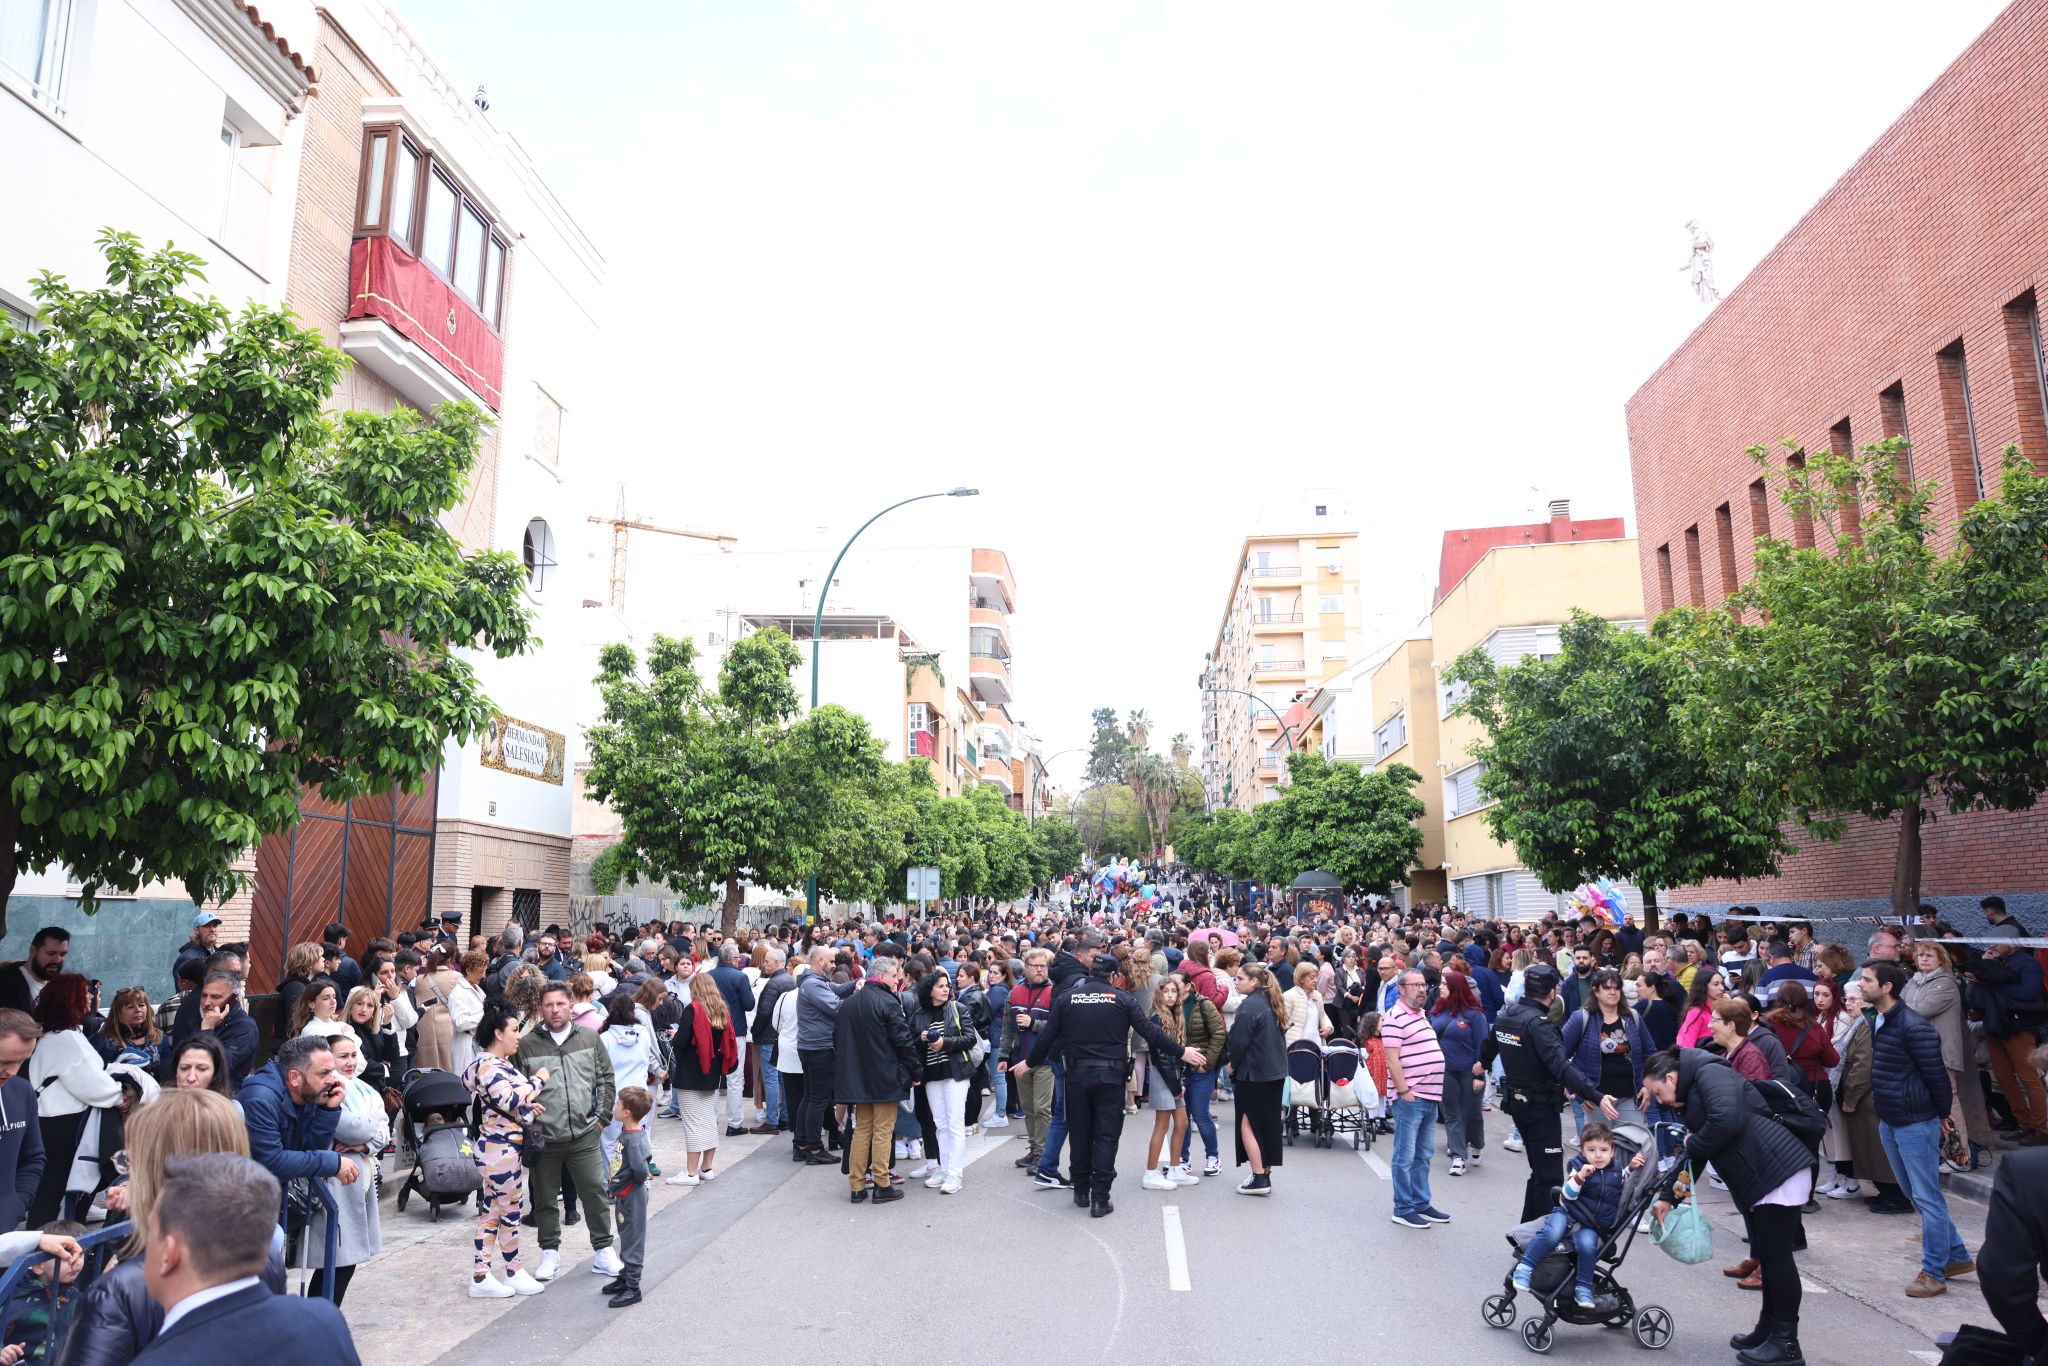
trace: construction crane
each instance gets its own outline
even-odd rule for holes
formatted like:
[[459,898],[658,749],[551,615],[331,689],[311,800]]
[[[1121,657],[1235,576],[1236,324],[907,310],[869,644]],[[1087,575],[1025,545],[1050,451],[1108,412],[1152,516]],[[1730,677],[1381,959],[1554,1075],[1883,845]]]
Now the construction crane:
[[628,536],[629,531],[642,531],[716,542],[724,552],[737,544],[737,538],[729,535],[663,526],[627,517],[624,486],[622,482],[619,486],[617,513],[611,516],[591,514],[588,519],[592,523],[609,525],[612,529],[612,542],[608,601],[613,610],[624,613]]

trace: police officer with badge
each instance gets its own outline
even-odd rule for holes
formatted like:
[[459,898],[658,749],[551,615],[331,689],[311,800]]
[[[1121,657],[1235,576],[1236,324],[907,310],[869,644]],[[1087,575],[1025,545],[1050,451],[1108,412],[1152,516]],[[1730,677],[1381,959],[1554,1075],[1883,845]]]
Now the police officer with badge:
[[1605,1096],[1570,1062],[1558,1027],[1549,1020],[1549,1007],[1562,982],[1557,970],[1542,962],[1525,970],[1523,996],[1500,1011],[1482,1048],[1481,1059],[1489,1068],[1497,1055],[1503,1065],[1503,1107],[1519,1127],[1530,1169],[1521,1216],[1522,1223],[1544,1217],[1555,1205],[1555,1190],[1564,1177],[1561,1111],[1567,1090],[1599,1108],[1610,1122],[1618,1116],[1615,1100]]

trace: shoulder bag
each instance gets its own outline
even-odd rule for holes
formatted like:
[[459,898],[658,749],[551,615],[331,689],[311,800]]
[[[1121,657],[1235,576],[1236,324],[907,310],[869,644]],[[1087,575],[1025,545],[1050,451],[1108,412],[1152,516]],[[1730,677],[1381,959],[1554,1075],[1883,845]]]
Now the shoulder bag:
[[541,1120],[526,1120],[497,1103],[486,1090],[478,1093],[483,1105],[521,1127],[521,1166],[529,1168],[536,1166],[545,1150],[545,1131]]
[[1688,1265],[1700,1264],[1713,1258],[1712,1225],[1695,1199],[1690,1197],[1683,1202],[1674,1206],[1652,1223],[1651,1241],[1673,1259]]
[[[967,1056],[972,1068],[978,1071],[988,1056],[988,1042],[978,1031],[969,1031],[973,1033],[974,1042]],[[961,1032],[958,1005],[956,1001],[948,1005],[952,1031],[956,1033]]]

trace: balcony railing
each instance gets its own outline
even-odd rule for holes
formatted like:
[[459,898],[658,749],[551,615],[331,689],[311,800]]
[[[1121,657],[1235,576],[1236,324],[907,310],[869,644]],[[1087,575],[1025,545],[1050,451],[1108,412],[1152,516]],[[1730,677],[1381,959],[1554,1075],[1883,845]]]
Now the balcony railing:
[[1284,566],[1268,566],[1253,566],[1250,570],[1251,577],[1260,578],[1300,577],[1301,572],[1300,565]]
[[1305,668],[1305,659],[1272,659],[1259,661],[1254,667],[1258,672],[1299,672]]
[[1251,625],[1255,628],[1271,625],[1301,624],[1304,620],[1304,613],[1299,610],[1288,612],[1276,612],[1265,614],[1256,614],[1251,617]]

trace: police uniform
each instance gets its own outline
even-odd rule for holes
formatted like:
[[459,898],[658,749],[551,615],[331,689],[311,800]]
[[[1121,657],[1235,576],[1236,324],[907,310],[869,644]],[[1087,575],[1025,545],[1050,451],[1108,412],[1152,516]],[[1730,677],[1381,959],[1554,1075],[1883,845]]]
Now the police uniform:
[[[1482,1048],[1482,1062],[1490,1067],[1496,1055],[1503,1065],[1503,1107],[1519,1128],[1530,1170],[1520,1221],[1525,1223],[1545,1216],[1555,1206],[1555,1189],[1564,1177],[1561,1111],[1567,1089],[1596,1106],[1602,1098],[1599,1089],[1582,1075],[1566,1054],[1559,1029],[1549,1018],[1548,998],[1562,980],[1554,969],[1539,964],[1525,971],[1523,997],[1500,1011]],[[1531,997],[1544,997],[1547,1003],[1538,1007]]]
[[1047,1064],[1056,1054],[1064,1058],[1066,1119],[1071,1142],[1071,1174],[1076,1206],[1094,1204],[1097,1213],[1109,1213],[1109,1196],[1122,1129],[1128,1033],[1135,1031],[1153,1048],[1177,1057],[1184,1049],[1165,1030],[1141,1011],[1134,998],[1109,981],[1116,964],[1105,950],[1097,955],[1086,977],[1055,996],[1050,1014],[1031,1045],[1029,1062],[1033,1068]]

